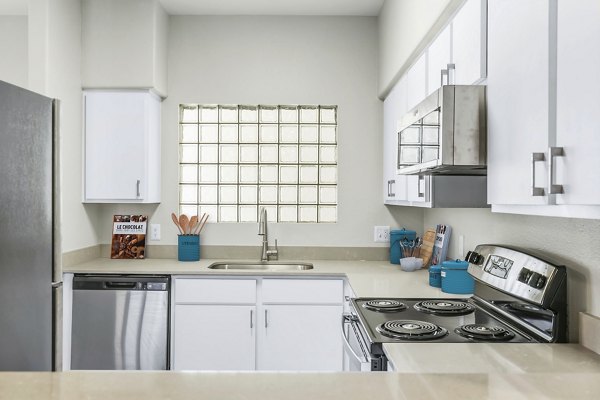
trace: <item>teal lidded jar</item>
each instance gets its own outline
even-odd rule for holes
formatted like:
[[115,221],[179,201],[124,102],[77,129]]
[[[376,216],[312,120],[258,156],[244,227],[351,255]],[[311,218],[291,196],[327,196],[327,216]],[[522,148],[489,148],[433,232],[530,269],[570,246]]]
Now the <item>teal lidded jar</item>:
[[390,263],[395,264],[400,264],[400,259],[403,258],[402,249],[400,244],[402,240],[410,241],[414,241],[416,238],[416,231],[411,230],[407,230],[404,228],[396,230],[390,230]]

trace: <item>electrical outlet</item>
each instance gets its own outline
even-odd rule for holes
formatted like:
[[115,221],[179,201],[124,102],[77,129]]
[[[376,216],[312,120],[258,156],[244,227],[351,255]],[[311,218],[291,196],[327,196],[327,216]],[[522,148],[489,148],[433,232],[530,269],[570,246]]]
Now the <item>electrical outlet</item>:
[[160,224],[150,224],[150,240],[154,241],[158,241],[161,240],[161,228]]
[[374,242],[389,242],[390,228],[389,226],[375,226],[374,229]]

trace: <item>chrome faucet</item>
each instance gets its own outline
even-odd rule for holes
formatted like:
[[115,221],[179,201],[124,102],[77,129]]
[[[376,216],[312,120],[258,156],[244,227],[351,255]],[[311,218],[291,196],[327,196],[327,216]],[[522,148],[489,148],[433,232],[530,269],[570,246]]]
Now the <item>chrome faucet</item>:
[[258,235],[262,235],[262,246],[261,261],[269,261],[269,258],[272,257],[276,260],[278,259],[278,254],[277,239],[275,239],[275,249],[269,250],[268,238],[267,227],[267,211],[264,207],[260,209],[259,222],[259,230]]

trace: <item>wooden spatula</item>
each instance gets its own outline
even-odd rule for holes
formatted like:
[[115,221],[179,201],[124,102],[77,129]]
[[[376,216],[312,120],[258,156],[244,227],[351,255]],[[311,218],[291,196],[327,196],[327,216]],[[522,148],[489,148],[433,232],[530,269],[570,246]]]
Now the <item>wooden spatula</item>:
[[184,234],[188,234],[189,232],[189,219],[186,214],[181,214],[179,218],[179,224]]
[[182,234],[184,233],[180,225],[177,217],[175,213],[171,213],[171,216],[174,223],[177,227],[181,235]]
[[192,216],[190,219],[189,226],[188,230],[190,234],[194,234],[195,228],[197,227],[198,223],[198,217],[196,216]]

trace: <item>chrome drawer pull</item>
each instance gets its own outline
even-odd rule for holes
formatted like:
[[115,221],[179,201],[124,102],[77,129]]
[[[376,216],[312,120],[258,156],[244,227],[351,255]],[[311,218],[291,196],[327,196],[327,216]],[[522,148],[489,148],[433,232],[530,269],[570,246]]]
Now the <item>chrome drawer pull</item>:
[[532,182],[531,186],[532,192],[532,196],[544,196],[545,192],[544,188],[536,186],[536,170],[535,166],[537,162],[545,161],[545,153],[535,152],[532,155],[531,169],[532,173]]
[[564,147],[549,147],[549,154],[548,158],[549,162],[549,194],[560,194],[564,193],[564,189],[563,185],[559,184],[555,184],[555,172],[554,157],[564,157]]

